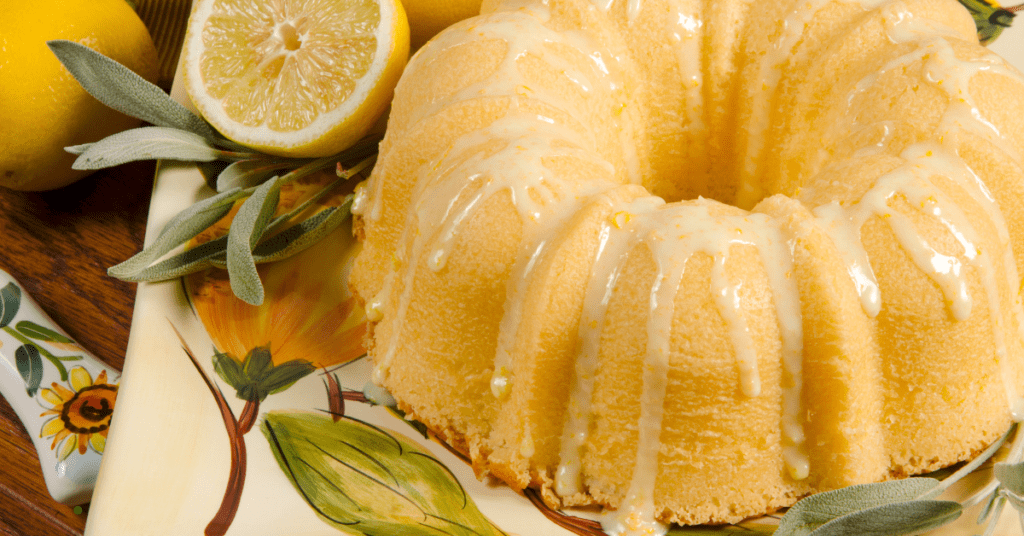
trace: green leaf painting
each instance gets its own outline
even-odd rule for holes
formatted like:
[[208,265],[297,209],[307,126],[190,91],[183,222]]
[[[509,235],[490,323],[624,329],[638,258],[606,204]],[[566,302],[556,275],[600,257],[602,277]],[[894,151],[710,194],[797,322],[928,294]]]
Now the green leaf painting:
[[262,429],[281,468],[303,498],[324,521],[345,533],[370,536],[419,535],[485,536],[502,534],[479,510],[448,468],[405,436],[347,417],[334,421],[327,415],[293,412],[269,412],[264,418]]
[[988,45],[1000,36],[1003,30],[1010,27],[1017,13],[1024,9],[1024,4],[1008,7],[1004,7],[994,0],[960,0],[961,4],[970,12],[977,28],[979,42],[984,45]]
[[43,376],[43,367],[41,355],[39,350],[35,345],[29,344],[24,344],[16,349],[15,354],[16,365],[19,373],[25,382],[26,390],[29,397],[34,397],[40,386]]
[[17,322],[16,329],[27,337],[37,340],[55,343],[70,344],[74,344],[73,340],[53,330],[47,328],[31,321],[26,320]]
[[20,307],[21,297],[21,290],[16,284],[12,282],[0,289],[0,328],[6,327],[12,322]]
[[307,361],[297,359],[274,365],[269,347],[256,347],[251,350],[241,362],[230,355],[216,351],[212,359],[215,372],[227,383],[235,389],[238,397],[243,400],[256,400],[262,402],[268,395],[281,392],[315,370],[315,366]]

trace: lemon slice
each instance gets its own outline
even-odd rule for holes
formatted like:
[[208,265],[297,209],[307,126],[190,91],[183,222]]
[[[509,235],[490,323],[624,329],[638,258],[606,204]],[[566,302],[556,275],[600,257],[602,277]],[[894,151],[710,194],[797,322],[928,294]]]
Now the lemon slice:
[[185,89],[202,116],[227,138],[270,154],[297,157],[327,156],[343,150],[366,134],[390,103],[393,90],[408,58],[409,36],[405,13],[398,0],[197,0],[186,35],[183,53]]

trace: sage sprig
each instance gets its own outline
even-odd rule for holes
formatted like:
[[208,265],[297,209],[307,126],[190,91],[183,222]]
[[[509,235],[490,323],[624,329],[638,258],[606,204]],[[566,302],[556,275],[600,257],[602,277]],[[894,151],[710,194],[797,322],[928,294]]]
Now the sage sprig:
[[[162,159],[196,163],[215,193],[183,211],[169,221],[150,246],[124,262],[108,269],[108,275],[128,281],[163,281],[212,267],[227,268],[233,293],[250,304],[262,304],[263,290],[256,264],[282,260],[314,244],[350,217],[350,197],[339,206],[313,206],[346,180],[369,171],[375,161],[379,136],[366,138],[338,154],[324,158],[289,158],[267,155],[224,138],[211,125],[161,90],[119,63],[80,44],[57,39],[46,44],[87,92],[109,107],[153,125],[124,131],[99,141],[65,148],[78,156],[73,165],[75,169],[99,169],[141,160]],[[338,177],[299,206],[275,217],[283,185],[336,166]],[[225,237],[214,239],[187,251],[181,251],[188,242],[226,216],[238,201],[242,204]]]
[[[797,503],[783,516],[775,536],[831,536],[854,535],[895,536],[916,534],[942,526],[959,518],[965,508],[972,503],[970,499],[963,504],[953,501],[936,499],[942,492],[989,460],[1017,430],[1018,426],[1014,425],[999,439],[973,460],[942,480],[923,477],[852,486],[806,497]],[[995,474],[1001,484],[993,491],[978,523],[983,524],[988,520],[990,533],[1001,509],[1001,502],[1007,500],[1024,508],[1024,500],[1019,500],[1024,494],[1024,463],[1020,462],[1024,434],[1019,434],[1007,462],[995,464]]]
[[125,114],[157,126],[168,127],[193,133],[208,139],[222,139],[208,123],[168,96],[166,92],[117,62],[78,43],[65,40],[51,40],[46,44],[78,82],[88,93],[107,106]]

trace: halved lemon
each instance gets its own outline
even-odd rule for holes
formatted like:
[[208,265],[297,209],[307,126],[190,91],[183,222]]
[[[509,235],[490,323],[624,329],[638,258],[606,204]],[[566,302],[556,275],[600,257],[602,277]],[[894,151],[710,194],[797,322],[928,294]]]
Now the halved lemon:
[[183,53],[185,89],[202,116],[227,138],[270,154],[298,157],[328,156],[343,150],[366,134],[389,105],[394,89],[408,58],[409,38],[407,18],[399,0],[198,0],[194,6],[186,35]]

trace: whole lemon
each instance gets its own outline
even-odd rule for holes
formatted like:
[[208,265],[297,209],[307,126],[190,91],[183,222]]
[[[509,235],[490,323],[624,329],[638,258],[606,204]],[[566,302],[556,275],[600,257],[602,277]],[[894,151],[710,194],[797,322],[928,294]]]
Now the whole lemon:
[[482,0],[403,0],[410,27],[410,45],[412,49],[417,49],[442,30],[458,21],[475,16],[480,14]]
[[75,156],[65,152],[63,147],[97,141],[111,134],[136,126],[141,122],[110,109],[85,92],[45,44],[47,40],[66,39],[80,43],[125,65],[148,80],[156,81],[159,66],[156,49],[145,26],[125,0],[4,0],[4,13],[0,20],[0,161],[0,185],[11,189],[37,191],[59,188],[83,177],[91,172],[71,170]]

